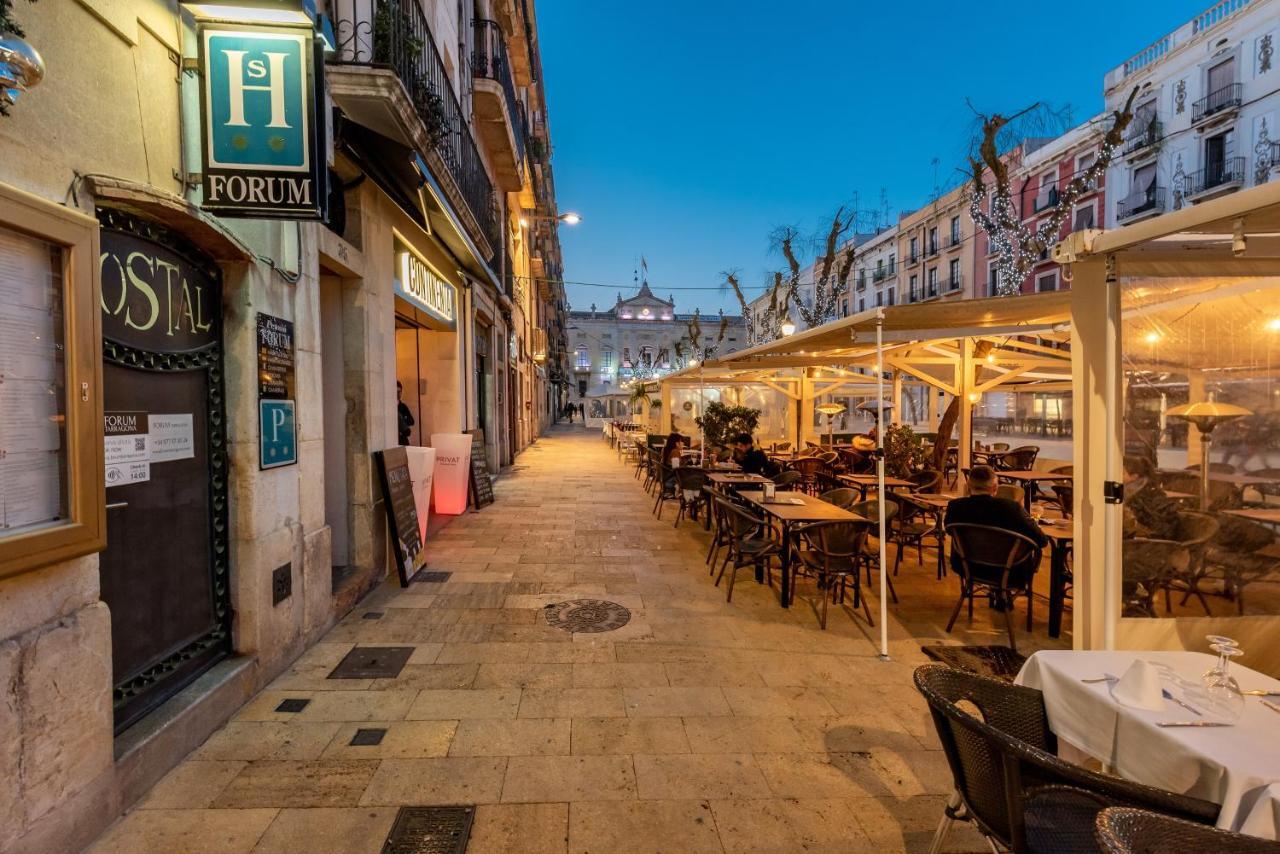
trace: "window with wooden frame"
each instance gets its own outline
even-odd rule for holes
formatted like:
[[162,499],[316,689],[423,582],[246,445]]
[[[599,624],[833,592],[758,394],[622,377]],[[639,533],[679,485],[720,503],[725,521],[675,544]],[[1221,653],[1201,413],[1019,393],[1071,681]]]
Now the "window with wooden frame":
[[98,224],[94,218],[0,183],[0,578],[102,550],[105,544],[101,383],[101,338],[98,275]]

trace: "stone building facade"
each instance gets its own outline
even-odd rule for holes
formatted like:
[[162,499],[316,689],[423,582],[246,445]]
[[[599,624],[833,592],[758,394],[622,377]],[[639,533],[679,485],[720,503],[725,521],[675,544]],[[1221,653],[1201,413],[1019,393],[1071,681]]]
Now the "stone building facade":
[[[385,578],[391,567],[385,514],[372,454],[401,442],[397,381],[414,416],[410,443],[429,444],[431,434],[483,430],[491,469],[508,463],[548,425],[567,380],[563,289],[547,115],[532,2],[454,4],[424,0],[379,4],[408,29],[367,20],[375,4],[279,3],[217,5],[231,20],[205,18],[210,3],[71,1],[16,5],[14,11],[49,72],[0,119],[0,266],[5,268],[0,370],[56,400],[48,424],[0,433],[4,518],[0,522],[0,851],[77,851]],[[316,67],[318,156],[330,188],[322,219],[219,216],[207,210],[200,179],[210,164],[202,143],[202,36],[217,23],[257,32],[265,9],[273,27],[285,18]],[[33,322],[46,324],[61,337],[54,348],[13,334]],[[397,32],[413,34],[413,51],[387,43]],[[3,404],[11,413],[19,383],[6,381]],[[34,501],[48,506],[36,523],[22,513]],[[277,346],[292,369],[263,359]]]

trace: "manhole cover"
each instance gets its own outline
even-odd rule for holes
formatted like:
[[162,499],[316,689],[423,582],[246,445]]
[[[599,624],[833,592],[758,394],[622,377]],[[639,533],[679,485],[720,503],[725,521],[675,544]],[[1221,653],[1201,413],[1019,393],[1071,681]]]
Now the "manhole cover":
[[410,579],[411,582],[440,583],[448,581],[452,572],[442,571],[429,571],[424,568],[417,571]]
[[353,679],[396,678],[404,667],[415,648],[411,647],[354,647],[329,675],[328,679]]
[[471,806],[450,806],[446,807],[401,807],[381,854],[463,854],[466,849],[473,820],[475,808]]
[[603,600],[587,599],[579,599],[546,606],[544,612],[549,625],[575,633],[581,632],[594,633],[616,630],[626,625],[631,617],[630,610],[619,604]]
[[359,728],[355,733],[349,743],[350,746],[375,746],[380,745],[387,731],[385,728]]

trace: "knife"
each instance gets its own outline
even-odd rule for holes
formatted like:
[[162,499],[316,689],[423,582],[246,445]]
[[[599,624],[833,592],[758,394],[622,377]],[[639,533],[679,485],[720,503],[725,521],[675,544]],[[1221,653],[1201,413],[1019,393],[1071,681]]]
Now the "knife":
[[1162,694],[1165,699],[1170,700],[1176,703],[1197,716],[1201,716],[1202,713],[1181,699],[1171,694],[1171,692],[1166,689],[1162,689]]
[[1231,723],[1216,721],[1197,720],[1193,721],[1169,721],[1157,722],[1156,725],[1163,728],[1182,727],[1229,727],[1235,725]]
[[1280,696],[1280,690],[1244,690],[1240,693],[1247,696],[1258,696],[1262,697],[1273,696]]

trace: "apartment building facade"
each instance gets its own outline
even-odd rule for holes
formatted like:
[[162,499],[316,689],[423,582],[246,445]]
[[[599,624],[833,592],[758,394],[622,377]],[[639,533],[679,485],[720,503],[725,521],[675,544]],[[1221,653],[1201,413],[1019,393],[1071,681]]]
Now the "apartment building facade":
[[1280,71],[1275,54],[1280,38],[1280,6],[1272,0],[1224,0],[1151,44],[1106,74],[1104,86],[1108,112],[1120,108],[1135,89],[1134,119],[1107,176],[1107,227],[1125,225],[1274,179],[1280,159]]
[[[30,423],[6,425],[0,448],[0,746],[0,851],[78,851],[268,681],[280,674],[394,567],[373,454],[398,444],[430,444],[432,433],[482,432],[491,467],[511,460],[549,418],[557,379],[564,388],[562,274],[550,172],[550,147],[532,3],[452,4],[427,0],[309,3],[68,0],[58,4],[20,4],[13,10],[50,72],[0,117],[0,265],[5,271],[0,340],[4,411]],[[266,43],[290,45],[282,73],[253,89],[226,69]],[[252,155],[273,166],[296,156],[306,177],[280,181],[241,169]],[[279,105],[300,136],[263,130]],[[208,130],[233,125],[242,129],[224,139]]]
[[961,185],[915,211],[900,216],[897,230],[899,269],[898,278],[900,303],[913,303],[941,299],[957,299],[973,295],[974,247],[974,226],[967,212],[969,187]]
[[898,303],[901,292],[899,281],[899,229],[895,224],[864,240],[855,250],[854,272],[851,277],[849,289],[841,300],[841,316],[846,316],[880,306],[890,306]]

